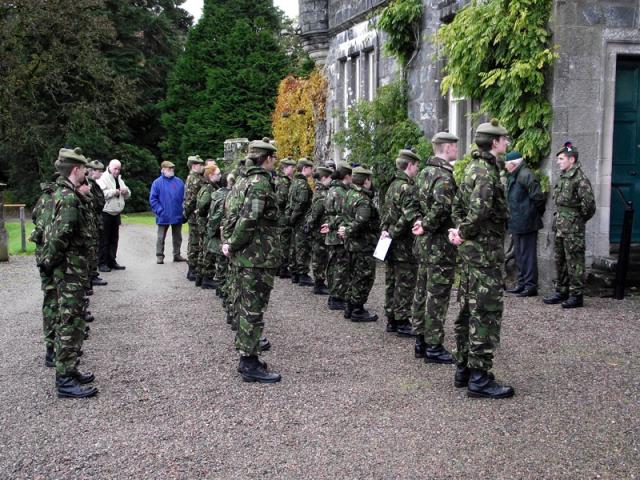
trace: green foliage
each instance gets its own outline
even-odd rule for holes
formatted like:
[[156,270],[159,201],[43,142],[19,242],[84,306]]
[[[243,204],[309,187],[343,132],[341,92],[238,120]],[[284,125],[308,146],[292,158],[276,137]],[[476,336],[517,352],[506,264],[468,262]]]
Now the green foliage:
[[205,0],[202,18],[189,34],[184,51],[170,77],[168,93],[163,108],[162,122],[168,131],[162,149],[165,157],[179,165],[178,174],[185,174],[186,157],[193,154],[214,158],[222,155],[224,139],[242,137],[253,139],[271,135],[271,113],[274,107],[278,84],[289,68],[289,59],[278,37],[282,24],[277,11],[270,0]]
[[376,185],[382,192],[386,191],[395,173],[395,160],[400,149],[410,146],[414,147],[420,157],[424,159],[432,153],[431,145],[425,138],[419,127],[408,118],[406,82],[397,81],[379,89],[376,98],[370,102],[361,100],[348,111],[348,126],[333,137],[336,143],[350,151],[349,161],[364,164],[372,168],[374,172]]
[[35,253],[35,244],[29,241],[29,237],[34,228],[33,222],[27,222],[25,226],[26,234],[26,252],[21,251],[22,246],[21,235],[21,226],[19,221],[6,221],[5,225],[8,237],[8,251],[9,255],[31,255]]
[[399,62],[403,67],[407,66],[419,45],[420,39],[420,24],[423,12],[423,4],[422,0],[393,0],[383,9],[377,22],[377,27],[387,34],[387,39],[384,45],[384,50],[389,54],[397,58]]
[[481,100],[481,112],[497,117],[510,133],[515,142],[513,148],[521,152],[533,167],[538,166],[548,153],[550,141],[549,129],[552,118],[552,108],[547,98],[546,90],[548,74],[556,56],[551,44],[551,33],[547,27],[552,8],[553,0],[510,0],[490,0],[479,2],[474,0],[470,5],[459,12],[451,24],[441,26],[436,39],[442,45],[442,53],[447,59],[442,87],[443,94],[452,89],[456,96],[465,96]]

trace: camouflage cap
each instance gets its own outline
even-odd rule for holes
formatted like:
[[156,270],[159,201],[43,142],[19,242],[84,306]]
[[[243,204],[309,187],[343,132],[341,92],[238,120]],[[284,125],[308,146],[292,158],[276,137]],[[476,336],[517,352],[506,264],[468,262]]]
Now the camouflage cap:
[[[407,160],[408,161],[413,163],[421,161],[420,157],[414,152],[411,150],[405,149],[401,149],[398,155],[398,158],[402,158]],[[353,172],[355,175],[355,168]]]
[[315,169],[315,173],[319,174],[321,176],[328,176],[332,174],[333,172],[331,169],[324,166],[317,166]]
[[80,148],[77,147],[74,149],[61,148],[59,151],[58,160],[60,164],[64,164],[87,165],[87,161]]
[[256,156],[269,155],[274,153],[278,150],[270,143],[266,142],[262,140],[255,140],[250,142],[248,148],[248,154],[252,156]]
[[161,164],[161,168],[175,168],[175,164],[169,161],[163,161]]
[[313,162],[312,162],[306,158],[303,157],[298,160],[297,165],[299,167],[312,167],[314,166]]
[[482,134],[499,137],[502,136],[508,136],[508,131],[502,126],[500,124],[498,120],[494,118],[489,122],[484,123],[480,124],[476,130],[476,134]]
[[431,141],[433,144],[437,144],[456,143],[459,141],[459,137],[449,132],[443,131],[437,133],[433,136]]
[[578,151],[571,141],[566,141],[568,142],[565,142],[562,148],[556,153],[556,157],[557,156],[564,153],[564,154],[568,154],[570,156],[578,156]]
[[93,161],[89,162],[87,166],[92,169],[100,171],[104,171],[105,169],[105,167],[103,163],[102,163],[98,160],[91,160]]
[[188,156],[187,164],[188,168],[190,168],[195,164],[204,164],[204,162],[199,155]]
[[280,165],[285,166],[296,166],[296,161],[288,157],[286,157],[280,160]]

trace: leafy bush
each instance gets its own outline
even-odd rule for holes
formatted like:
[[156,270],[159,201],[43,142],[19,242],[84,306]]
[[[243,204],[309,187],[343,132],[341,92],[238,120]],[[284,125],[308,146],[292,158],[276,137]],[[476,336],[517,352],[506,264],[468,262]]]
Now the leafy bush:
[[380,16],[377,22],[377,27],[387,34],[387,40],[384,45],[385,52],[397,58],[402,67],[407,66],[420,43],[420,23],[423,11],[423,4],[422,0],[393,0],[389,5],[382,9]]

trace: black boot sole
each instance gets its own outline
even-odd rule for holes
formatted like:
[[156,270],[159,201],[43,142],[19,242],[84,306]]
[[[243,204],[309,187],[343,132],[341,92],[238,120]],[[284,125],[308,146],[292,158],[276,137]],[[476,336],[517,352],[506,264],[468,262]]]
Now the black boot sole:
[[244,374],[241,374],[241,375],[243,382],[252,383],[264,383],[268,384],[277,383],[281,381],[281,377],[272,380],[259,378],[248,376]]
[[57,391],[57,397],[60,398],[74,398],[72,399],[81,398],[87,398],[95,396],[98,392],[98,389],[94,387],[85,394],[79,395],[69,394]]
[[464,388],[468,387],[468,380],[464,382],[454,380],[454,387],[457,388]]
[[481,398],[498,399],[502,399],[509,398],[513,397],[515,392],[510,392],[503,395],[491,395],[480,392],[476,392],[469,390],[467,390],[467,396],[473,398]]
[[424,362],[426,363],[439,364],[453,364],[454,362],[454,360],[453,359],[449,361],[443,361],[439,359],[430,358],[425,356],[424,358]]

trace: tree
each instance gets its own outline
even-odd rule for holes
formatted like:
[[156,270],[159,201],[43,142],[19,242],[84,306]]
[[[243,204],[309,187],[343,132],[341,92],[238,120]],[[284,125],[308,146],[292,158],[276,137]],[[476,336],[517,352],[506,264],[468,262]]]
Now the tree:
[[168,93],[163,108],[162,122],[168,133],[162,147],[165,157],[175,161],[183,173],[187,155],[222,156],[224,139],[236,137],[260,138],[271,133],[270,116],[274,106],[278,83],[285,75],[289,67],[288,60],[278,37],[281,27],[280,16],[270,0],[205,0],[202,18],[189,33],[184,51],[170,77]]

